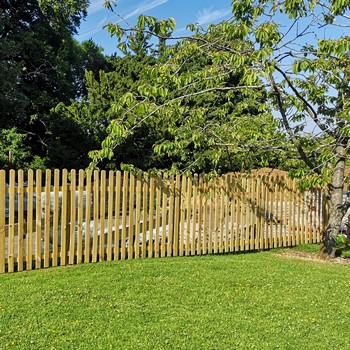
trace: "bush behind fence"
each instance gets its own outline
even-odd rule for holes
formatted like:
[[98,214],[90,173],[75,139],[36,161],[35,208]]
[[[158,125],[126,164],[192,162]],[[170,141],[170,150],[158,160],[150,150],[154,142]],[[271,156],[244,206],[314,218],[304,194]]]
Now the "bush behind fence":
[[205,176],[195,176],[139,173],[73,170],[21,171],[0,171],[0,273],[63,265],[138,258],[210,254],[264,249],[319,242],[326,223],[326,207],[321,189],[299,193],[296,182],[284,176],[230,174],[210,179]]

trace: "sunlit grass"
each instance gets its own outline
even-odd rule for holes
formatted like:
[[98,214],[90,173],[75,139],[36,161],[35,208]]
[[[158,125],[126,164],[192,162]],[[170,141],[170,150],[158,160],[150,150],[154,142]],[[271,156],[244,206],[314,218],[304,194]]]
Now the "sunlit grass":
[[0,348],[27,349],[345,349],[350,348],[349,323],[350,306],[346,298],[350,287],[349,266],[282,258],[271,252],[258,253],[180,258],[172,258],[104,263],[0,275]]

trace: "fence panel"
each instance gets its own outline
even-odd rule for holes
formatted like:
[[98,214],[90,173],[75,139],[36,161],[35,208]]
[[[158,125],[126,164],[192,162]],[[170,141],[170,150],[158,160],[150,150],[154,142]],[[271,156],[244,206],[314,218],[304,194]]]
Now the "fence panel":
[[317,189],[302,193],[298,191],[295,181],[282,176],[231,174],[209,179],[201,174],[192,176],[160,174],[154,175],[115,172],[72,170],[56,170],[45,171],[0,171],[0,263],[0,273],[27,270],[37,268],[111,260],[207,254],[254,250],[319,242],[327,221],[328,210],[321,190]]

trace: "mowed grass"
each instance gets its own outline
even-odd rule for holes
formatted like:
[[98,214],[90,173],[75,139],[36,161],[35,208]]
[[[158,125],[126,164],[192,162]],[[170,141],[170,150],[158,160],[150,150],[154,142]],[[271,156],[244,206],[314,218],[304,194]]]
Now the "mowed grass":
[[0,349],[260,349],[350,349],[350,305],[348,296],[350,288],[350,266],[291,259],[278,256],[273,252],[140,260],[93,264],[9,274],[0,276]]

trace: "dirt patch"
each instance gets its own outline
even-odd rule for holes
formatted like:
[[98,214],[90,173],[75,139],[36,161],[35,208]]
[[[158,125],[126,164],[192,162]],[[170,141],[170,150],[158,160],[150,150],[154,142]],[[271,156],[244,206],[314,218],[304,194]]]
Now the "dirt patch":
[[304,252],[291,250],[287,250],[281,253],[276,253],[275,255],[285,258],[297,259],[302,260],[313,261],[321,263],[332,264],[346,264],[350,265],[350,258],[346,257],[339,257],[331,259],[324,260],[319,258],[317,254],[316,253]]

